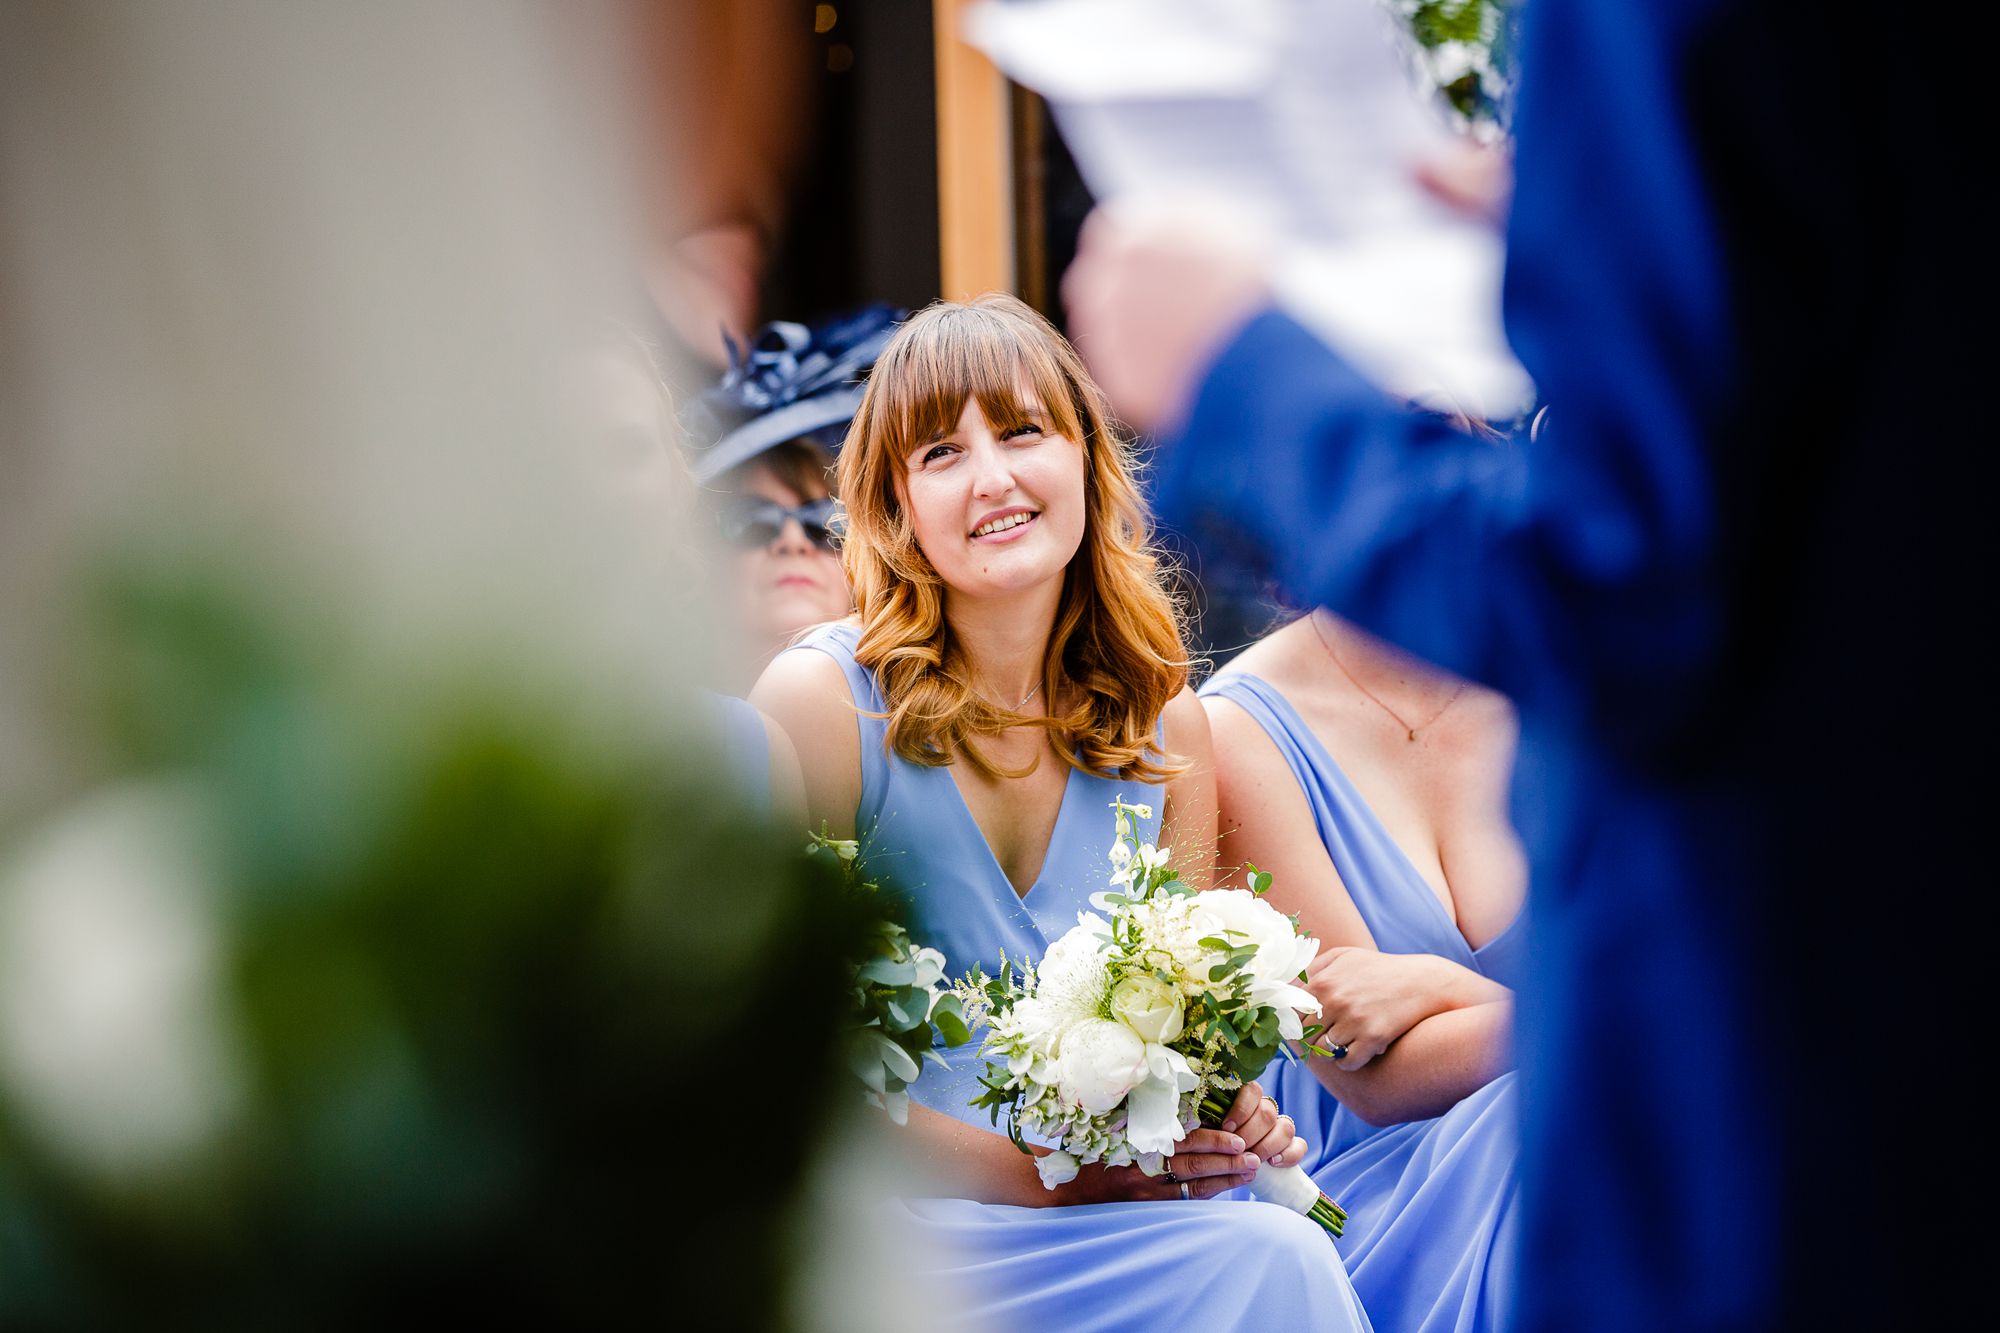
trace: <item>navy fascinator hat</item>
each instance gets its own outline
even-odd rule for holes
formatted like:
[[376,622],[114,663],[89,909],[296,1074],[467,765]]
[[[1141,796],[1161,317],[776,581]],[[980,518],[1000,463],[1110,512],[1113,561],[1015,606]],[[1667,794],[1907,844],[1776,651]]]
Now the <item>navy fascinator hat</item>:
[[719,382],[688,404],[681,419],[694,452],[691,465],[698,481],[710,481],[785,441],[805,436],[835,450],[863,397],[865,376],[908,312],[887,304],[877,304],[813,327],[779,320],[763,326],[745,349],[727,339],[731,365]]

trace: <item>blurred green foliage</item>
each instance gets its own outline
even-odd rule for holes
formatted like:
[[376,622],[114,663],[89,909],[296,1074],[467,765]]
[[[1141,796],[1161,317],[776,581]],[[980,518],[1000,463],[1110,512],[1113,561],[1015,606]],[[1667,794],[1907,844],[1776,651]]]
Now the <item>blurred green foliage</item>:
[[1425,71],[1445,101],[1467,124],[1505,129],[1510,122],[1513,81],[1514,32],[1521,0],[1391,0],[1392,8],[1401,16],[1425,54]]
[[540,689],[484,660],[439,661],[418,670],[373,668],[328,618],[281,611],[219,567],[131,564],[105,579],[76,685],[113,779],[166,775],[201,794],[214,864],[223,993],[248,1095],[224,1128],[162,1174],[88,1172],[50,1145],[0,1079],[0,1327],[349,1327],[442,1309],[463,1318],[566,1324],[697,1319],[702,1327],[781,1327],[802,1182],[850,1088],[839,1057],[846,965],[868,925],[792,832],[773,833],[733,799],[700,696],[685,699],[679,726],[627,725],[587,685]]

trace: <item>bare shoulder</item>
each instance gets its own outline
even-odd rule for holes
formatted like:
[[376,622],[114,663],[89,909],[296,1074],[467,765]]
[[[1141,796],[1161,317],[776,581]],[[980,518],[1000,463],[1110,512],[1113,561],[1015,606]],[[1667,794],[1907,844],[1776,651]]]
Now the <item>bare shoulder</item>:
[[857,715],[842,666],[826,653],[810,648],[794,648],[777,655],[750,694],[750,702],[769,717],[790,741],[803,776],[808,814],[813,821],[825,819],[842,835],[851,830],[860,795],[860,745]]
[[1284,760],[1261,724],[1237,702],[1216,694],[1202,700],[1206,712],[1215,753],[1218,778],[1227,801],[1231,784],[1244,785],[1285,769]]
[[1162,727],[1165,749],[1169,753],[1190,761],[1207,762],[1213,751],[1208,715],[1201,700],[1190,687],[1185,687],[1169,701],[1162,713]]

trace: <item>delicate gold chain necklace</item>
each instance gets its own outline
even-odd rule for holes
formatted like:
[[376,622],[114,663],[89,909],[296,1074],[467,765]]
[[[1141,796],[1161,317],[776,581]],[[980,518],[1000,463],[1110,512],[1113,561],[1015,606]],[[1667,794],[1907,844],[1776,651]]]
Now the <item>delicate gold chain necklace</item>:
[[1446,702],[1427,720],[1415,727],[1359,681],[1341,660],[1331,641],[1320,625],[1317,611],[1307,614],[1316,635],[1336,665],[1350,682],[1405,730],[1407,741],[1416,742],[1419,731],[1430,728],[1449,710],[1466,689],[1467,683],[1462,681]]
[[[1042,687],[1038,682],[1010,711],[1017,713],[1039,694]],[[994,708],[998,710],[1001,706],[995,703],[981,691],[974,691],[984,701]]]

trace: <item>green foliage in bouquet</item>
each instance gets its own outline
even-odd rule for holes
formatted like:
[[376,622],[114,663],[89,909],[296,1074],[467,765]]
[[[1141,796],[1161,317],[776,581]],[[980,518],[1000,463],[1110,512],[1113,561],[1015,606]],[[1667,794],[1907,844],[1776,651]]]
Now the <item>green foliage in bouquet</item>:
[[1420,51],[1418,62],[1424,76],[1454,113],[1477,132],[1503,133],[1511,122],[1514,35],[1520,0],[1389,0],[1390,6],[1406,24]]
[[857,841],[830,838],[824,822],[819,832],[810,834],[809,853],[838,874],[849,898],[866,920],[865,934],[851,964],[848,991],[849,1030],[846,1048],[849,1067],[866,1089],[869,1102],[884,1108],[898,1125],[907,1122],[908,1088],[918,1078],[924,1061],[945,1064],[935,1045],[959,1046],[971,1039],[960,998],[945,986],[945,957],[937,950],[917,945],[890,913],[888,898],[878,883],[863,878]]
[[[677,1320],[701,1290],[741,1328],[781,1327],[803,1184],[848,1078],[837,1057],[846,969],[866,926],[826,874],[730,799],[701,701],[688,698],[680,727],[655,727],[567,682],[536,685],[480,654],[392,667],[323,613],[310,623],[237,573],[237,565],[121,565],[106,582],[75,681],[78,722],[97,731],[90,796],[9,829],[0,871],[0,1326],[363,1327],[442,1307],[463,1319],[569,1325]],[[761,1133],[732,1078],[785,1031],[784,1133]],[[704,1188],[710,1149],[728,1163],[729,1189]]]

